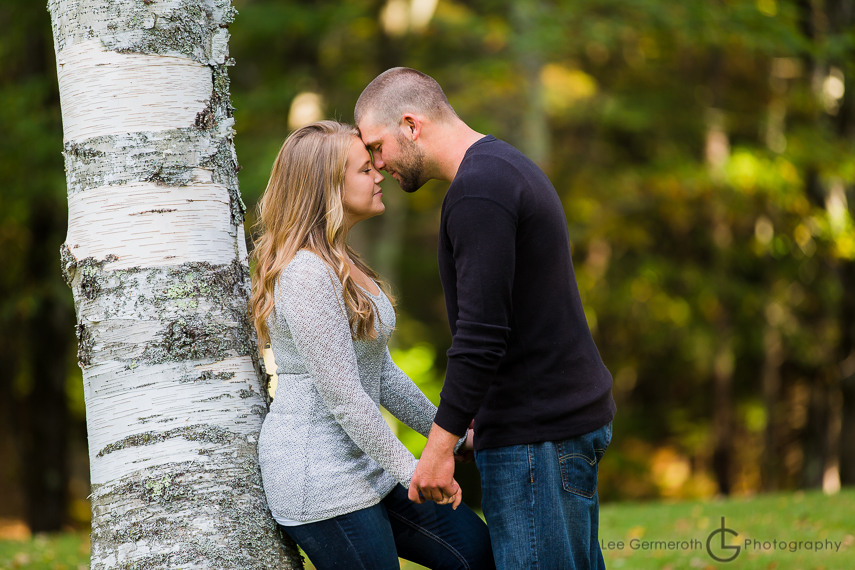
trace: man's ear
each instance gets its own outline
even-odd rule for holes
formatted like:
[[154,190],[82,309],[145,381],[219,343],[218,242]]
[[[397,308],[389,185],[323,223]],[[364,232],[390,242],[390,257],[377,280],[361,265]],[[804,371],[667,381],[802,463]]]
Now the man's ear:
[[405,134],[405,136],[415,142],[419,138],[423,124],[420,116],[414,114],[408,113],[403,115],[401,125],[401,127]]

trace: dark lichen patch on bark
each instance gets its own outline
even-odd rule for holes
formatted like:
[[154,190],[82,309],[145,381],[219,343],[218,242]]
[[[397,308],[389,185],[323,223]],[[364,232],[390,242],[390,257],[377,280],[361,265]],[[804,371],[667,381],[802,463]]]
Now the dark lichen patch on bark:
[[[101,260],[90,257],[79,260],[75,258],[67,244],[62,244],[61,249],[61,261],[64,278],[77,294],[90,301],[94,300],[101,291],[101,281],[98,277],[105,265],[117,261],[118,257],[109,254],[105,259]],[[79,277],[79,282],[75,283],[76,277]]]
[[78,362],[81,368],[85,367],[90,365],[92,360],[92,354],[94,347],[94,340],[90,330],[84,324],[80,323],[75,326],[78,343]]
[[[196,168],[201,167],[213,170],[219,167],[211,158],[220,150],[221,138],[192,127],[166,131],[142,132],[94,137],[81,141],[65,142],[64,151],[69,196],[96,187],[123,185],[135,182],[152,182],[168,186],[186,186],[193,181]],[[229,169],[232,164],[226,164],[221,168]]]
[[163,208],[159,209],[154,209],[128,214],[131,216],[149,214],[153,214],[168,213],[177,211],[177,209],[171,208]]
[[157,418],[161,417],[161,414],[155,414],[148,416],[138,417],[137,420],[142,424],[150,423],[150,422],[154,421],[155,418]]
[[[213,311],[230,321],[239,322],[246,317],[249,284],[248,269],[235,259],[231,264],[215,265],[204,262],[192,262],[174,266],[144,269],[134,268],[106,271],[97,264],[89,264],[91,270],[87,273],[101,294],[100,302],[95,306],[85,308],[98,310],[103,320],[122,314],[151,312],[151,308],[156,309],[157,316],[169,320],[170,315],[178,316],[187,314],[189,308],[198,313]],[[92,296],[81,293],[79,297],[90,300]]]
[[71,288],[77,266],[77,260],[71,252],[70,248],[67,244],[63,243],[60,248],[60,255],[61,271],[66,284]]
[[103,136],[75,142],[67,142],[64,149],[69,197],[92,188],[123,185],[139,182],[152,182],[158,185],[175,187],[192,185],[199,168],[210,171],[212,182],[227,187],[230,199],[231,221],[237,227],[243,222],[246,209],[240,194],[237,173],[239,167],[231,136],[211,130],[219,120],[231,116],[231,106],[220,109],[206,107],[197,118],[197,127],[158,132]]
[[[61,0],[49,0],[48,7],[53,16],[52,21],[57,52],[86,39],[99,38],[105,49],[122,53],[139,53],[187,57],[206,65],[223,63],[227,56],[225,39],[217,39],[223,29],[233,22],[237,12],[229,0],[186,0],[166,11],[162,4],[143,0],[116,2],[84,2],[72,12]],[[61,12],[64,17],[57,17]]]
[[190,441],[223,445],[232,443],[237,439],[244,439],[239,434],[235,434],[217,426],[198,424],[197,425],[175,428],[162,432],[151,431],[133,435],[108,445],[99,451],[96,457],[102,457],[108,454],[123,449],[151,445],[177,437]]
[[179,379],[179,383],[190,383],[203,382],[205,383],[213,381],[219,382],[231,380],[236,374],[233,372],[222,372],[204,371],[197,375],[192,375],[184,376]]
[[166,132],[140,133],[94,137],[86,140],[66,142],[64,150],[69,197],[88,189],[106,186],[122,185],[135,182],[150,182],[170,186],[184,186],[192,182],[198,161],[196,157],[201,149],[214,148],[208,137],[203,137],[196,129],[186,128]]
[[236,336],[234,328],[224,328],[222,323],[216,323],[209,315],[197,316],[189,316],[169,322],[158,335],[158,340],[148,343],[139,360],[149,364],[156,364],[181,361],[211,359],[215,361],[224,359],[231,353],[235,352],[239,355],[246,355],[246,343]]
[[214,401],[219,400],[225,398],[233,398],[235,397],[231,394],[228,393],[224,393],[217,396],[211,396],[211,397],[200,400],[202,402]]
[[[266,503],[257,462],[244,462],[245,453],[252,453],[250,445],[237,445],[237,462],[230,453],[200,461],[171,463],[135,473],[109,484],[93,485],[92,568],[139,568],[185,568],[189,567],[236,568],[248,570],[302,568],[295,545],[280,535]],[[127,548],[142,543],[148,545],[147,549]],[[234,451],[235,447],[227,447],[224,452]]]
[[[83,269],[78,266],[73,288],[79,314],[86,314],[98,325],[91,332],[110,349],[102,357],[106,359],[124,361],[126,370],[133,370],[142,365],[184,361],[215,362],[234,356],[255,356],[256,347],[254,330],[247,312],[249,289],[249,269],[236,259],[231,264],[215,265],[204,262],[187,263],[177,266],[146,269],[133,268],[107,271],[98,263],[86,262]],[[128,342],[117,331],[124,327],[133,327],[144,321],[149,340]],[[205,380],[199,376],[193,376],[192,381]]]
[[228,75],[228,64],[211,65],[212,73],[212,83],[213,89],[211,97],[209,101],[209,106],[218,116],[226,118],[233,118],[235,108],[231,105],[230,94],[230,79]]
[[148,478],[143,485],[146,492],[145,495],[152,501],[164,503],[185,495],[187,491],[185,487],[174,484],[173,477],[169,474],[165,474],[159,478]]
[[195,126],[200,129],[205,130],[210,130],[214,128],[217,123],[215,115],[209,106],[197,114],[195,120]]

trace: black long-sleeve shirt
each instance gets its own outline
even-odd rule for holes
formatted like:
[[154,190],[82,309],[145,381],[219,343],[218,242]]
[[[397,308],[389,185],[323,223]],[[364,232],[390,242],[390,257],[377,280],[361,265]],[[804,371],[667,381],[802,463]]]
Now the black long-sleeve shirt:
[[534,163],[509,144],[487,135],[469,147],[442,204],[438,260],[453,340],[448,355],[448,368],[435,423],[453,434],[462,434],[474,416],[476,424],[475,449],[481,449],[564,439],[588,433],[612,421],[616,408],[611,394],[612,378],[601,358],[587,326],[573,270],[566,220],[558,195],[548,178]]

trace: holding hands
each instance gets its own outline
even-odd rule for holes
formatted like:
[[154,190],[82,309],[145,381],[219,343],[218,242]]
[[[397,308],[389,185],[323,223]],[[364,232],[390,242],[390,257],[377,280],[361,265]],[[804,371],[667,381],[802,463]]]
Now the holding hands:
[[466,462],[472,460],[472,443],[474,420],[465,441],[455,455],[454,448],[460,438],[434,424],[429,435],[428,440],[410,483],[408,496],[411,501],[420,504],[427,500],[431,500],[439,504],[451,504],[454,510],[462,503],[462,491],[453,476],[456,462]]

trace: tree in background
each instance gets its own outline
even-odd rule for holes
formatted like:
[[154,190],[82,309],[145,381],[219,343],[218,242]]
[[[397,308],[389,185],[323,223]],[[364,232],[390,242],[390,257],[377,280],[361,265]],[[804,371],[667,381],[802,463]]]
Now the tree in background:
[[69,213],[68,235],[61,252],[62,271],[73,292],[77,316],[78,362],[83,371],[92,492],[92,568],[284,568],[301,567],[293,544],[285,548],[265,502],[256,453],[257,436],[268,407],[266,384],[261,379],[254,333],[247,316],[249,281],[243,225],[244,208],[238,188],[228,76],[228,27],[236,13],[228,0],[183,3],[125,0],[50,0],[62,110]]
[[82,417],[67,396],[73,350],[73,305],[57,268],[57,254],[67,223],[61,158],[58,149],[61,131],[51,35],[44,7],[21,0],[12,0],[0,6],[0,21],[11,23],[0,36],[0,104],[0,236],[0,359],[0,487],[0,516],[24,516],[32,532],[57,531],[68,519],[69,446],[86,437]]

